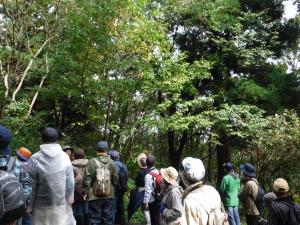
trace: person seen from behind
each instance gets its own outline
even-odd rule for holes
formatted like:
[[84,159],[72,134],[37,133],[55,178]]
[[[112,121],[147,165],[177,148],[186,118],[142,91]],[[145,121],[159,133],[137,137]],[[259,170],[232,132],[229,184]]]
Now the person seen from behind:
[[145,193],[143,203],[144,204],[143,209],[145,211],[150,211],[151,225],[160,225],[160,218],[159,213],[157,209],[159,203],[157,199],[155,199],[156,193],[157,190],[155,186],[155,182],[156,180],[155,175],[158,176],[160,172],[156,169],[155,164],[155,158],[153,155],[149,154],[147,157],[146,162],[148,170],[147,174],[145,177]]
[[189,184],[183,193],[183,208],[182,225],[195,225],[199,224],[204,225],[208,224],[208,218],[209,212],[214,211],[221,211],[222,204],[220,195],[215,188],[209,185],[204,184],[202,181],[205,175],[205,169],[203,164],[201,160],[196,158],[188,157],[181,161],[184,169],[183,175]]
[[223,178],[221,182],[220,190],[222,194],[221,196],[223,196],[223,200],[228,216],[228,220],[230,225],[240,225],[240,219],[238,210],[239,202],[238,196],[240,189],[240,180],[238,174],[235,173],[233,164],[230,162],[228,162],[223,164],[224,169],[226,174]]
[[164,191],[164,195],[162,199],[162,201],[159,206],[159,212],[161,216],[161,225],[168,225],[181,224],[181,219],[183,210],[182,199],[183,190],[179,185],[177,182],[178,174],[177,170],[176,169],[172,167],[167,167],[169,168],[161,169],[161,175],[163,179],[163,184],[162,184]]
[[89,225],[100,225],[98,224],[112,225],[113,223],[112,207],[114,195],[114,189],[118,182],[118,177],[114,162],[107,153],[108,149],[108,143],[105,141],[101,141],[97,143],[96,151],[97,150],[96,157],[89,160],[85,170],[84,183],[85,193],[87,193],[87,198],[89,202]]
[[74,159],[72,162],[73,169],[74,173],[75,187],[74,192],[74,196],[73,211],[76,222],[77,225],[88,225],[88,201],[86,201],[85,197],[85,193],[83,185],[84,174],[86,166],[88,162],[88,159],[85,159],[85,154],[84,150],[80,149],[74,151]]
[[[30,183],[30,178],[28,170],[28,162],[31,156],[31,151],[24,147],[19,147],[16,152],[17,158],[22,164],[23,170],[23,188],[25,195],[27,204],[29,204],[30,200],[31,193],[32,189]],[[21,218],[22,222],[19,224],[26,225],[31,225],[32,223],[32,219],[30,214],[28,213],[27,213]]]
[[111,159],[115,162],[117,174],[119,178],[118,186],[117,184],[115,187],[115,196],[113,206],[113,218],[114,224],[126,225],[125,219],[124,202],[124,195],[127,190],[128,172],[127,168],[120,160],[120,155],[118,151],[114,150],[113,149],[110,153],[110,155]]
[[[12,153],[10,148],[9,145],[12,139],[12,135],[10,130],[6,127],[2,125],[0,125],[0,170],[4,170],[10,174],[11,174],[18,179],[17,180],[22,184],[22,187],[25,187],[27,191],[28,190],[30,189],[29,183],[26,181],[22,164],[19,160],[11,156]],[[4,217],[6,218],[1,218],[1,224],[6,225],[12,225],[16,224],[17,221],[15,219]],[[6,210],[4,209],[3,208],[6,202],[1,202],[1,210]],[[7,219],[11,220],[11,222],[7,223],[2,222],[2,220],[6,220]],[[19,215],[16,219],[20,218],[20,216]],[[2,201],[6,200],[2,198]]]
[[65,146],[64,145],[63,150],[68,156],[71,161],[75,160],[74,159],[74,150],[72,147],[68,146]]
[[243,183],[243,187],[239,195],[239,198],[242,204],[244,212],[246,219],[247,225],[258,225],[259,223],[260,217],[260,213],[255,203],[258,193],[258,182],[256,178],[256,170],[254,166],[249,163],[245,163],[240,166],[240,168],[242,175],[241,182]]
[[282,178],[278,178],[273,182],[273,186],[272,188],[277,198],[274,201],[269,207],[269,213],[267,222],[265,222],[265,224],[270,225],[293,225],[300,224],[300,206],[297,204],[293,202],[290,192],[290,188],[286,180]]
[[73,168],[70,159],[62,150],[61,146],[57,143],[58,139],[58,133],[56,129],[47,126],[42,132],[42,140],[43,144],[40,145],[40,150],[31,156],[29,163],[29,173],[32,187],[32,191],[30,200],[29,209],[32,213],[33,225],[74,225],[76,224],[71,207],[74,199],[74,177]]

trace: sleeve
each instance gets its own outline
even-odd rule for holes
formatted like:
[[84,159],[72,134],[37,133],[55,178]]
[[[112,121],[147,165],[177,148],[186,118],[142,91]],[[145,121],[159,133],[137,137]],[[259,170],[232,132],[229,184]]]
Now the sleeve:
[[239,195],[238,198],[239,196],[239,198],[242,202],[246,202],[249,196],[250,186],[248,183],[245,183],[242,190]]
[[182,195],[177,191],[176,191],[172,193],[171,200],[172,204],[172,208],[167,208],[163,211],[163,215],[166,219],[168,221],[173,221],[181,217],[182,215],[183,208],[182,203]]
[[84,180],[84,187],[85,193],[89,193],[89,191],[91,187],[92,179],[94,175],[95,170],[93,170],[92,161],[94,159],[90,159],[87,164],[85,169]]
[[148,204],[150,200],[150,198],[152,191],[152,178],[151,180],[152,176],[148,174],[145,177],[145,191],[143,203],[146,204]]
[[68,204],[72,204],[74,201],[74,175],[73,168],[71,164],[71,162],[69,162],[69,164],[66,169],[66,194],[65,192],[66,201]]
[[269,209],[269,213],[268,218],[267,225],[280,225],[284,224],[283,221],[282,221],[280,216],[277,216],[281,214],[277,212],[276,211],[272,205],[271,205]]
[[224,176],[221,182],[220,189],[220,191],[224,194],[226,192],[226,188],[227,186],[225,177]]
[[192,206],[186,198],[184,201],[184,208],[182,218],[182,225],[203,225],[202,220],[201,218],[198,218],[199,213],[196,213]]
[[117,186],[119,182],[119,178],[117,168],[116,170],[117,164],[116,166],[115,162],[112,161],[111,165],[112,177],[112,182],[114,186]]
[[36,163],[32,157],[29,162],[28,168],[28,172],[30,180],[31,187],[32,191],[31,192],[30,201],[28,207],[28,211],[32,211],[33,206],[34,204],[36,188],[37,188],[37,184],[38,180],[37,175],[37,168]]

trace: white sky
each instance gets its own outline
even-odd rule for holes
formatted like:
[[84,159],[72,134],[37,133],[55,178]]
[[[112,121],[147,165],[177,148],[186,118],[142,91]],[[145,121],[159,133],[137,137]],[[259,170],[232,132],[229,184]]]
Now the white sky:
[[293,2],[292,0],[288,0],[284,2],[285,9],[284,16],[287,20],[288,19],[295,17],[297,13],[297,8],[294,4],[293,6]]

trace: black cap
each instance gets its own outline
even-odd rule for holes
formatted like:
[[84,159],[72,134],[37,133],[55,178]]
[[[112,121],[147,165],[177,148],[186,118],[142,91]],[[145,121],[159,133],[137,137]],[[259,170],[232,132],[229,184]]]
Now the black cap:
[[57,141],[58,139],[58,133],[56,129],[54,128],[49,127],[45,128],[42,132],[42,141],[45,143],[53,143]]
[[155,164],[155,157],[153,155],[149,154],[148,156],[147,154],[146,164],[148,168],[150,168],[154,166]]

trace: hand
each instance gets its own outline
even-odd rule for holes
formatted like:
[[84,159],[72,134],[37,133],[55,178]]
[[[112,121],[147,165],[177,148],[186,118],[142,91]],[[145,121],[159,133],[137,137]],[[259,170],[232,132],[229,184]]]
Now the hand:
[[149,211],[149,207],[148,204],[143,204],[143,208],[142,206],[143,210],[144,211]]
[[86,193],[83,197],[83,200],[86,201],[87,199],[87,195]]
[[160,203],[159,205],[159,209],[158,210],[161,215],[166,208],[166,204],[164,203]]

